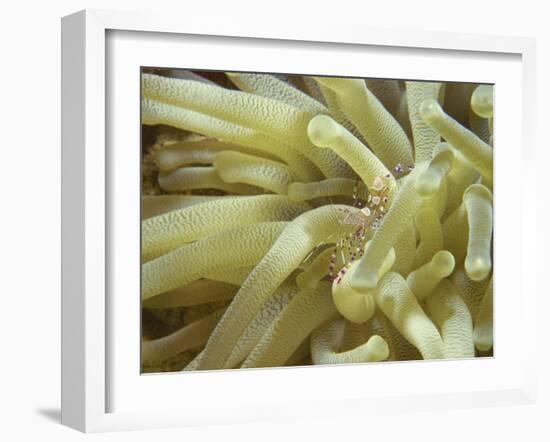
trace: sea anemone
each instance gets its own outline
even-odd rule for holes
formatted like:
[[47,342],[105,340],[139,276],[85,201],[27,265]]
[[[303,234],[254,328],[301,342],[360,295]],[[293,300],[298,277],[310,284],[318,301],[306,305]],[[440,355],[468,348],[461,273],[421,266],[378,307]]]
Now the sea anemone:
[[143,327],[142,360],[144,371],[200,370],[456,358],[492,355],[493,89],[491,85],[267,74],[195,72],[146,68],[142,74],[143,178],[142,221],[142,285]]

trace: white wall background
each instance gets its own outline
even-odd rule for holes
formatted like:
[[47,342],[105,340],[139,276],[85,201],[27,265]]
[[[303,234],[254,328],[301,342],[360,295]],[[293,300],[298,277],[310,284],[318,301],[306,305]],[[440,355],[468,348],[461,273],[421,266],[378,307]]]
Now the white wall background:
[[[182,25],[199,13],[230,17],[238,16],[260,21],[308,20],[323,26],[330,22],[380,27],[533,36],[537,38],[538,68],[538,138],[540,153],[537,170],[533,170],[533,188],[538,187],[541,203],[547,199],[548,137],[544,131],[550,122],[550,113],[545,105],[549,98],[550,60],[550,31],[543,1],[525,0],[514,2],[467,0],[446,3],[441,0],[396,0],[384,2],[340,0],[334,2],[285,0],[260,1],[236,0],[227,1],[205,0],[198,2],[157,0],[153,2],[140,0],[61,0],[44,2],[21,0],[3,4],[0,14],[1,51],[0,56],[0,108],[1,148],[4,153],[0,176],[3,191],[0,218],[0,332],[0,439],[7,441],[28,440],[83,440],[85,436],[59,425],[60,283],[60,17],[83,8],[106,8],[128,10],[162,10],[181,15]],[[182,440],[342,440],[443,440],[447,442],[463,440],[550,440],[549,325],[546,316],[550,306],[544,286],[540,283],[539,328],[539,404],[535,406],[511,407],[426,413],[414,412],[397,415],[380,415],[367,420],[341,419],[318,422],[294,422],[180,430],[168,430],[95,435],[94,440],[148,440],[165,437]],[[547,206],[541,204],[538,223],[541,244],[537,261],[541,274],[549,259],[541,254],[549,235],[540,227],[549,223]]]

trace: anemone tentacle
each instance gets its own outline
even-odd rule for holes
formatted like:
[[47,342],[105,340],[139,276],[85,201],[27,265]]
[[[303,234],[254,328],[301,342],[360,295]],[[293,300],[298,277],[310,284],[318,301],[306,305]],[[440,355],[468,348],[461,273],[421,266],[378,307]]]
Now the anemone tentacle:
[[236,341],[246,326],[250,322],[261,306],[292,271],[297,268],[311,250],[319,244],[334,242],[338,237],[349,232],[349,226],[342,225],[342,215],[338,209],[342,209],[347,206],[324,206],[302,214],[289,223],[273,246],[255,268],[243,284],[226,313],[213,333],[206,346],[199,368],[204,369],[209,369],[223,366],[229,355]]
[[213,164],[216,171],[222,180],[228,183],[243,183],[265,189],[277,194],[286,195],[288,191],[288,186],[293,180],[292,172],[288,166],[274,161],[257,157],[242,153],[231,151],[222,151],[216,155]]
[[225,368],[232,368],[243,362],[260,341],[270,326],[278,317],[298,292],[295,285],[290,283],[283,283],[275,292],[273,296],[267,300],[253,320],[249,324],[236,343],[227,362],[224,365]]
[[423,101],[427,99],[431,99],[438,100],[442,87],[442,83],[434,82],[426,82],[406,81],[407,99],[408,111],[411,124],[415,150],[415,162],[420,162],[429,161],[432,157],[433,150],[439,142],[441,137],[438,133],[424,122],[420,115],[420,106]]
[[468,218],[468,225],[469,229],[467,253],[465,263],[465,269],[469,277],[473,280],[478,281],[487,277],[492,267],[491,250],[492,228],[492,193],[484,186],[479,184],[475,184],[466,189],[464,196],[464,203]]
[[[283,102],[273,99],[243,92],[235,91],[188,80],[163,77],[145,74],[142,78],[142,90],[145,97],[171,105],[183,107],[195,112],[203,113],[212,117],[228,121],[241,126],[255,129],[272,137],[289,140],[292,145],[296,147],[328,177],[334,177],[348,170],[347,165],[329,151],[319,153],[309,142],[305,130],[309,121],[315,114],[289,105]],[[208,96],[210,100],[204,100],[203,96]]]
[[444,222],[442,225],[443,230],[444,246],[445,249],[452,253],[456,262],[460,263],[463,262],[467,252],[468,236],[468,222],[466,209],[464,203],[463,203],[455,209]]
[[434,254],[431,260],[409,274],[406,279],[409,287],[418,299],[422,302],[433,291],[442,279],[447,277],[453,272],[455,265],[455,260],[453,255],[447,250],[441,250]]
[[[159,256],[184,244],[219,232],[230,228],[262,222],[291,220],[299,214],[307,211],[310,207],[305,203],[291,202],[285,196],[267,195],[260,195],[211,201],[167,213],[144,221],[142,227],[142,254],[145,261]],[[242,213],[247,212],[247,217],[243,220]]]
[[472,110],[470,110],[469,115],[469,121],[470,129],[482,140],[489,145],[492,146],[493,142],[492,135],[492,119],[487,119],[479,116]]
[[428,198],[440,190],[441,186],[445,184],[446,177],[452,168],[454,161],[454,150],[441,148],[433,152],[433,156],[430,160],[427,168],[418,178],[416,184],[417,191],[420,197]]
[[453,273],[450,278],[457,289],[459,293],[466,303],[471,314],[472,318],[477,318],[479,314],[481,304],[490,281],[489,278],[479,281],[474,281],[469,278],[463,267],[459,267]]
[[436,327],[418,303],[415,296],[408,287],[404,279],[399,275],[390,271],[383,277],[374,293],[377,304],[401,334],[419,350],[424,359],[441,359],[445,357],[444,345],[441,337]]
[[[296,278],[296,283],[300,290],[313,290],[319,281],[325,277],[328,274],[333,252],[333,248],[328,248],[321,252]],[[345,262],[341,255],[337,253],[334,264],[336,268],[340,268],[345,265]]]
[[236,294],[239,286],[223,282],[210,280],[208,279],[200,279],[148,299],[142,305],[147,308],[162,308],[181,307],[207,303],[230,299]]
[[[362,145],[362,143],[343,127],[328,116],[320,115],[313,118],[308,125],[308,136],[312,143],[321,148],[330,148],[340,157],[348,163],[361,179],[368,186],[378,177],[390,175],[390,172],[378,158]],[[390,176],[389,181],[390,192],[393,192],[396,186],[395,180]]]
[[294,87],[272,75],[245,73],[228,72],[227,75],[236,86],[243,91],[278,100],[299,109],[303,109],[313,114],[329,113],[329,110],[318,101]]
[[167,195],[142,196],[142,208],[141,217],[142,221],[168,212],[193,206],[193,205],[228,197],[220,196],[192,195],[185,195],[165,194]]
[[373,79],[355,79],[227,72],[197,73],[177,70],[144,68],[142,75],[142,285],[142,306],[147,327],[143,339],[144,371],[175,369],[201,370],[491,356],[493,343],[493,146],[494,88],[490,85]]
[[239,286],[244,282],[252,270],[254,266],[241,266],[243,267],[232,268],[234,267],[218,268],[207,271],[206,278],[214,281],[221,282],[234,285]]
[[288,164],[303,181],[320,180],[324,176],[309,159],[289,145],[256,130],[203,114],[154,100],[143,98],[142,103],[142,122],[146,125],[156,125],[163,124],[217,138],[272,154],[280,158]]
[[445,210],[442,219],[444,220],[462,203],[464,190],[470,185],[478,181],[480,174],[460,152],[448,143],[441,143],[434,149],[434,156],[444,151],[451,151],[453,155],[452,167],[446,176],[447,188],[447,200]]
[[[289,105],[283,102],[266,97],[244,92],[231,90],[212,85],[181,79],[176,79],[148,74],[143,74],[142,79],[142,92],[145,97],[172,105],[178,106],[247,127],[254,127],[263,132],[282,137],[294,137],[293,141],[304,142],[303,131],[313,114]],[[203,99],[207,96],[208,100]]]
[[445,113],[437,101],[428,99],[421,104],[420,111],[423,120],[433,128],[444,138],[455,147],[459,149],[472,165],[478,170],[492,187],[493,178],[493,155],[491,147],[480,139],[474,134]]
[[365,79],[367,89],[373,93],[387,110],[393,115],[397,117],[404,97],[408,98],[408,93],[404,90],[403,83],[397,80],[381,79]]
[[361,181],[354,180],[347,178],[332,178],[330,179],[306,183],[296,182],[291,183],[288,188],[288,197],[293,201],[305,201],[325,197],[333,197],[339,195],[351,196],[356,190],[358,199],[366,200],[368,196],[368,190],[366,185]]
[[207,138],[195,141],[186,141],[169,144],[162,147],[154,152],[154,156],[155,162],[160,170],[171,170],[185,165],[208,164],[212,164],[215,157],[216,153],[226,150],[235,151],[268,159],[275,160],[278,158],[264,150],[251,148],[233,143],[219,141],[219,140]]
[[[375,302],[373,296],[372,289],[367,289],[361,288],[355,289],[352,285],[352,276],[360,264],[359,261],[356,261],[348,267],[346,272],[342,278],[334,281],[332,291],[334,304],[341,315],[351,322],[356,323],[363,323],[372,317],[375,311]],[[377,280],[379,280],[391,269],[394,264],[396,257],[393,247],[388,253],[384,260],[382,265],[378,271]],[[366,251],[371,243],[370,242],[366,244]]]
[[311,334],[311,350],[313,362],[317,365],[330,364],[339,364],[363,362],[377,362],[387,359],[389,353],[389,349],[388,345],[384,339],[378,335],[374,335],[369,338],[367,342],[351,350],[340,352],[339,349],[344,329],[344,322],[342,319],[330,320]]
[[441,333],[445,348],[445,358],[454,358],[475,357],[475,352],[473,339],[472,318],[466,304],[450,281],[444,278],[437,286],[426,301],[430,314]]
[[[142,300],[146,300],[156,295],[182,286],[203,277],[207,276],[209,271],[213,271],[225,268],[235,268],[257,264],[269,249],[286,226],[287,222],[273,222],[269,223],[260,223],[249,226],[237,227],[178,248],[167,254],[143,264],[142,269]],[[229,250],[231,253],[218,253],[220,250]]]
[[155,161],[161,171],[169,171],[183,166],[198,165],[211,165],[216,157],[218,150],[214,149],[205,148],[193,150],[189,149],[181,149],[170,146],[156,151],[155,154]]
[[316,77],[317,81],[324,86],[330,88],[335,92],[339,106],[359,131],[380,160],[389,168],[399,163],[407,165],[413,164],[413,154],[412,147],[408,138],[404,131],[395,119],[368,89],[364,81],[356,79],[348,79],[325,77]]
[[471,109],[479,116],[485,118],[493,118],[493,85],[478,85],[474,90],[471,97]]
[[443,233],[442,226],[440,222],[438,214],[432,208],[422,208],[417,213],[415,217],[415,223],[419,233],[420,240],[414,259],[414,268],[416,269],[430,261],[433,255],[437,252],[443,249]]
[[415,227],[413,222],[409,222],[409,226],[404,229],[398,236],[393,246],[396,256],[392,271],[400,274],[405,277],[410,273],[413,268],[416,251],[416,240]]
[[365,141],[357,129],[343,111],[338,103],[338,99],[336,93],[331,89],[318,82],[313,78],[305,77],[306,82],[310,81],[318,88],[330,112],[331,117],[355,136],[363,142]]
[[378,271],[382,265],[383,261],[393,245],[396,238],[410,226],[410,221],[414,216],[418,207],[418,200],[415,187],[416,177],[423,170],[425,166],[416,166],[414,171],[406,177],[381,225],[376,231],[372,240],[372,244],[361,259],[361,263],[352,275],[351,286],[356,289],[364,288],[369,289],[375,288],[378,281]]
[[271,325],[258,344],[243,363],[242,368],[265,367],[284,365],[301,343],[319,326],[326,321],[338,315],[331,298],[330,285],[322,281],[313,291],[302,291],[297,294]]
[[[340,338],[338,347],[340,352],[351,350],[365,343],[368,339],[365,323],[359,324],[351,322],[345,319],[342,319],[343,325],[342,327],[343,329],[341,340]],[[320,331],[320,329],[324,326],[320,326],[316,331]]]
[[378,308],[377,310],[371,319],[365,323],[366,336],[379,335],[388,343],[390,350],[388,360],[395,361],[401,361],[420,360],[422,357],[418,350],[408,341],[405,338],[396,328],[383,312]]
[[167,172],[164,171],[159,174],[159,184],[162,189],[168,192],[185,191],[197,189],[217,189],[232,194],[239,194],[243,195],[258,194],[262,194],[262,188],[251,185],[238,183],[230,183],[222,179],[214,167],[204,166],[206,167],[186,167]]
[[476,348],[481,351],[489,351],[493,346],[493,279],[491,278],[484,295],[476,318],[475,319],[475,324],[473,332],[473,338]]
[[225,309],[221,309],[203,318],[194,322],[167,336],[155,340],[142,342],[142,347],[141,352],[143,361],[148,362],[165,360],[187,350],[199,347],[205,343],[209,335],[221,317]]

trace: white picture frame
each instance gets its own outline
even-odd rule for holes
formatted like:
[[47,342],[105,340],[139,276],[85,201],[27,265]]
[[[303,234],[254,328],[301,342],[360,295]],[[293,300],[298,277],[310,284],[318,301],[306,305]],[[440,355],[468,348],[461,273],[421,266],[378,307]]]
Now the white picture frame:
[[[117,113],[109,108],[110,81],[117,81],[108,67],[119,54],[109,43],[109,36],[137,33],[144,38],[197,38],[216,37],[220,43],[229,38],[253,46],[267,42],[282,51],[301,44],[336,45],[335,51],[365,47],[377,48],[381,51],[400,48],[399,57],[406,57],[408,51],[423,50],[435,59],[449,55],[469,54],[481,64],[484,54],[501,55],[512,59],[520,79],[521,89],[510,96],[521,106],[521,118],[514,127],[505,127],[505,114],[496,129],[510,130],[522,163],[518,181],[522,183],[534,159],[535,48],[533,39],[397,30],[393,32],[368,28],[294,26],[277,23],[272,25],[213,23],[198,18],[183,25],[177,17],[137,13],[88,10],[63,18],[62,25],[62,143],[62,423],[85,432],[256,421],[277,419],[370,413],[374,409],[371,398],[376,397],[376,408],[394,412],[413,407],[427,409],[533,403],[535,394],[534,322],[537,293],[533,268],[527,264],[527,256],[536,256],[535,220],[536,194],[528,185],[511,183],[509,190],[521,201],[517,215],[520,234],[511,246],[519,263],[516,276],[503,271],[500,291],[510,294],[512,288],[506,288],[505,279],[516,278],[511,287],[518,288],[521,295],[514,301],[519,312],[514,328],[523,330],[521,338],[513,337],[510,328],[496,320],[496,333],[510,338],[509,346],[522,344],[522,351],[515,358],[497,357],[490,361],[448,362],[448,372],[479,370],[489,377],[495,368],[505,373],[486,388],[479,384],[461,385],[451,392],[435,382],[429,391],[411,389],[402,393],[382,390],[367,394],[359,387],[351,394],[340,393],[336,388],[327,388],[326,394],[315,394],[316,376],[299,374],[305,369],[204,373],[193,373],[187,379],[187,395],[196,401],[192,410],[168,401],[166,406],[113,406],[111,393],[119,387],[117,404],[136,402],[130,391],[138,385],[125,382],[125,389],[119,389],[120,371],[140,383],[138,361],[129,361],[136,370],[117,362],[119,353],[114,354],[120,321],[111,293],[120,281],[113,282],[112,264],[117,260],[112,244],[117,241],[116,214],[118,167],[127,153],[112,154],[108,143],[116,143],[117,136],[107,131],[106,122]],[[302,386],[310,396],[301,404],[294,398],[285,403],[283,395],[266,404],[253,394],[236,394],[238,388],[256,391],[267,383],[276,387],[284,382]],[[376,365],[372,370],[390,372],[399,379],[405,371],[420,380],[436,372],[419,363]],[[178,381],[177,375],[150,376],[143,387],[146,395],[160,394]],[[227,392],[217,406],[201,394],[208,384]],[[130,307],[129,327],[135,329],[140,309]],[[344,367],[324,368],[323,376],[336,377]],[[352,379],[360,375],[361,366],[346,368],[346,376]],[[514,163],[503,158],[502,168],[515,173]],[[495,218],[507,208],[495,202]],[[118,280],[129,277],[123,269],[116,273]],[[502,269],[513,265],[502,256]],[[495,255],[498,251],[498,237],[495,232]],[[330,73],[339,74],[339,65]],[[123,296],[117,302],[129,302]],[[500,304],[505,308],[511,299]]]

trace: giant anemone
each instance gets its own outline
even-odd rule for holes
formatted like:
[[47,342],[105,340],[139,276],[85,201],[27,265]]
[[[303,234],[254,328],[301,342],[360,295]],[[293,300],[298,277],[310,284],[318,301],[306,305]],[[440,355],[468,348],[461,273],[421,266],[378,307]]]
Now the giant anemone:
[[238,73],[212,74],[172,70],[145,70],[142,74],[142,118],[144,141],[142,220],[142,283],[143,329],[142,358],[144,371],[217,369],[474,357],[492,355],[492,215],[493,156],[492,147],[493,86],[452,83]]

